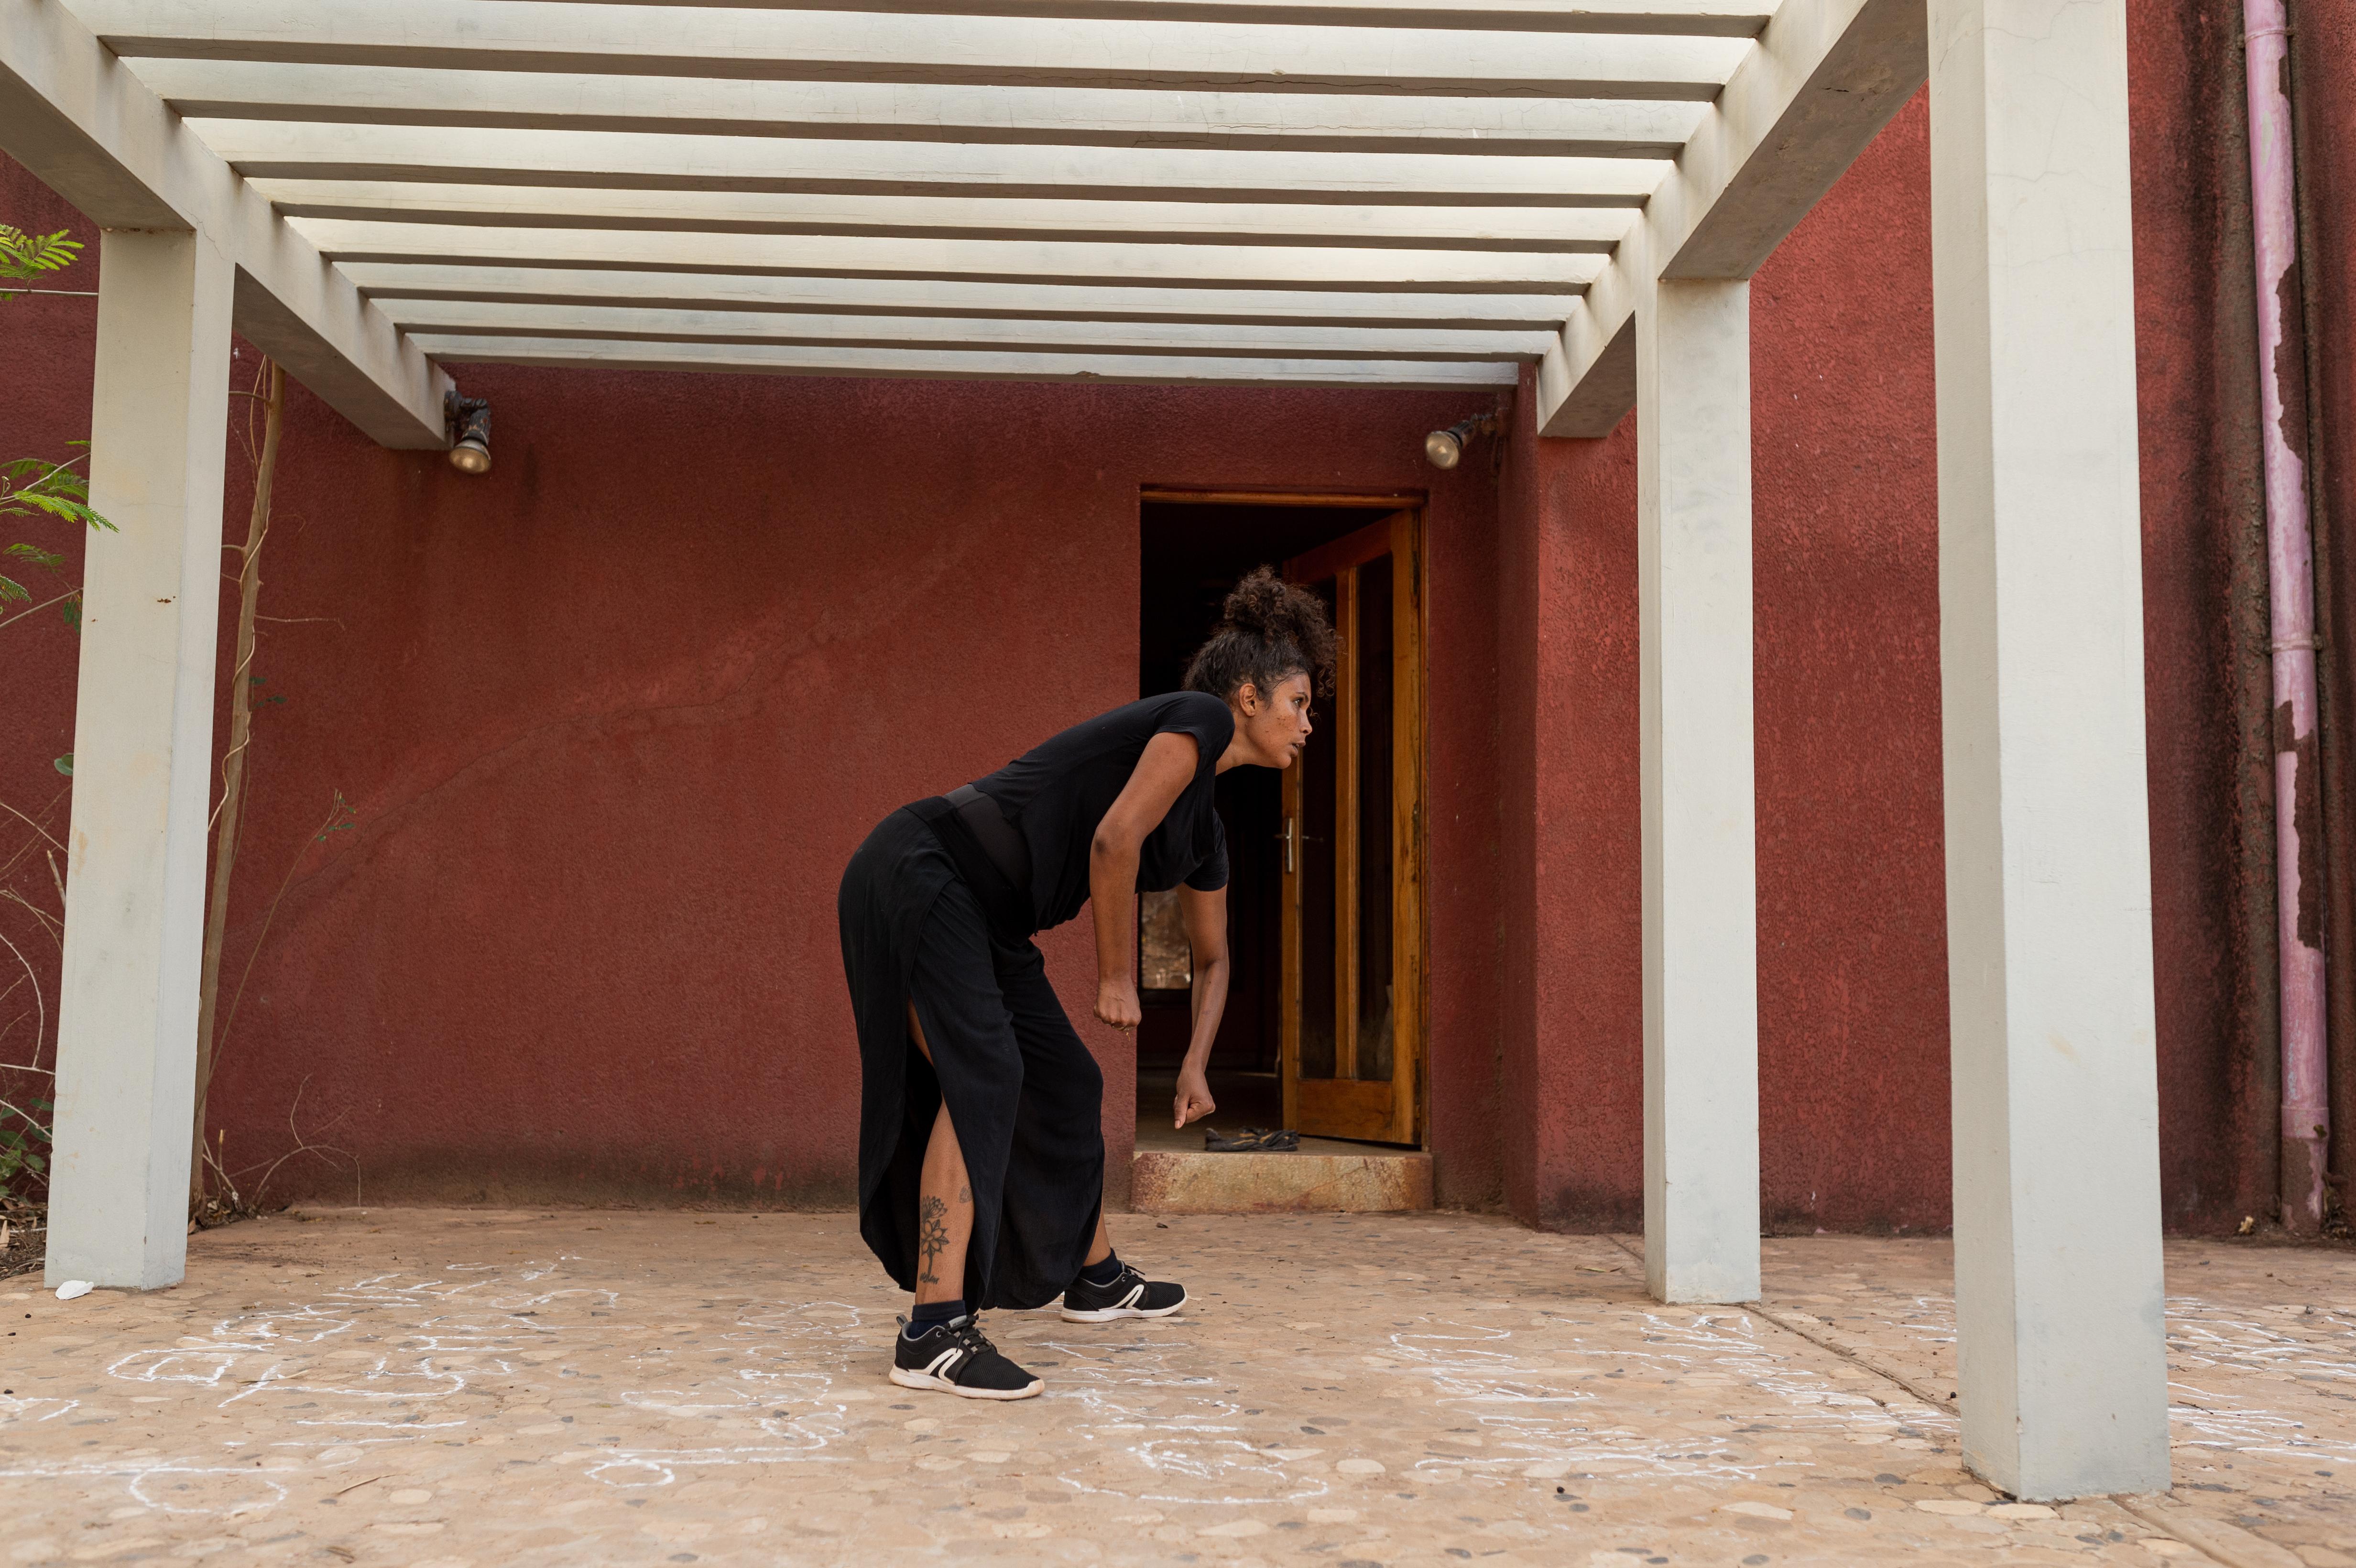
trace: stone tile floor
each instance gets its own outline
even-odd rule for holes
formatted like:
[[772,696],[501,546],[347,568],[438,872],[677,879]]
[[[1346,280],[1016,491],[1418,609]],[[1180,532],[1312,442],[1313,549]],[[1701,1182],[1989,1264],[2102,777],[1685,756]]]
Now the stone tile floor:
[[0,1284],[0,1562],[475,1565],[873,1563],[974,1559],[1055,1563],[1649,1565],[1793,1563],[2356,1565],[2356,1253],[2190,1242],[2169,1247],[2177,1488],[2170,1496],[2037,1507],[1997,1499],[1957,1467],[1944,1243],[1827,1238],[1769,1242],[1762,1308],[1664,1308],[1644,1296],[1636,1262],[1612,1238],[1546,1236],[1464,1214],[1116,1218],[1123,1253],[1192,1284],[1197,1305],[1159,1324],[1082,1328],[1045,1313],[993,1316],[1001,1345],[1050,1380],[1044,1398],[1006,1406],[906,1392],[883,1377],[898,1298],[864,1254],[847,1215],[316,1211],[192,1237],[188,1283],[169,1292],[59,1302],[27,1278]]

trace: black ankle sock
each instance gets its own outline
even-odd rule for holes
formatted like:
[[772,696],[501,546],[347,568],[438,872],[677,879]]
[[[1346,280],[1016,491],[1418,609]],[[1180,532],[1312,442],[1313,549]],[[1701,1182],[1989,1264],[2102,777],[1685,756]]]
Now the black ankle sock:
[[966,1303],[961,1298],[948,1301],[916,1304],[904,1331],[909,1339],[919,1339],[933,1327],[967,1315]]
[[1082,1280],[1098,1286],[1108,1285],[1118,1279],[1122,1266],[1116,1253],[1108,1253],[1107,1257],[1098,1263],[1084,1266],[1080,1275]]

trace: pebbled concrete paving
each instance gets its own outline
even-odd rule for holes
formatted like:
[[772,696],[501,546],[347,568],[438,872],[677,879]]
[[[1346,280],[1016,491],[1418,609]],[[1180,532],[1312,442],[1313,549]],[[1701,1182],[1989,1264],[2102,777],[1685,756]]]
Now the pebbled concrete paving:
[[1042,1312],[990,1318],[1001,1348],[1050,1380],[1044,1398],[1002,1406],[899,1391],[883,1378],[898,1298],[859,1245],[850,1216],[322,1211],[290,1214],[192,1237],[189,1283],[170,1292],[59,1302],[25,1279],[0,1285],[0,1562],[407,1565],[886,1563],[978,1558],[1049,1563],[1763,1565],[1810,1563],[2356,1565],[2356,1254],[2215,1243],[2170,1245],[2178,1489],[2168,1498],[2008,1505],[1957,1467],[1944,1243],[1837,1238],[1770,1242],[1762,1308],[1663,1308],[1643,1296],[1638,1264],[1613,1238],[1545,1236],[1465,1214],[1115,1217],[1122,1253],[1196,1292],[1187,1316],[1151,1325],[1080,1328]]

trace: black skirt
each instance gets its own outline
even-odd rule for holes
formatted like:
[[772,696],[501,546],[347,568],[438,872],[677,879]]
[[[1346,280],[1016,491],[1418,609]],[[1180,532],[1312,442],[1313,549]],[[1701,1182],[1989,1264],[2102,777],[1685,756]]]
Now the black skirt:
[[[1027,1308],[1047,1304],[1066,1289],[1086,1262],[1103,1197],[1102,1075],[1055,996],[1035,944],[993,934],[980,902],[931,827],[905,807],[883,821],[851,858],[839,891],[839,927],[863,1065],[859,1183],[862,1234],[901,1289],[914,1290],[918,1264],[917,1204],[922,1160],[937,1113],[945,1100],[965,1158],[976,1211],[962,1295],[972,1308]],[[912,999],[933,1055],[929,1065],[908,1034],[905,1011]]]

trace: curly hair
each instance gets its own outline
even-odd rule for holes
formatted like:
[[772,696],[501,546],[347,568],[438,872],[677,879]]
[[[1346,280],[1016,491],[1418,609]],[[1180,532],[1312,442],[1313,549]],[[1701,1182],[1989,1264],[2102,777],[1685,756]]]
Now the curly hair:
[[1316,693],[1329,696],[1333,691],[1336,638],[1322,600],[1305,588],[1287,582],[1265,564],[1243,577],[1226,598],[1220,624],[1188,663],[1183,687],[1231,700],[1244,684],[1251,684],[1265,697],[1292,675],[1307,674]]

